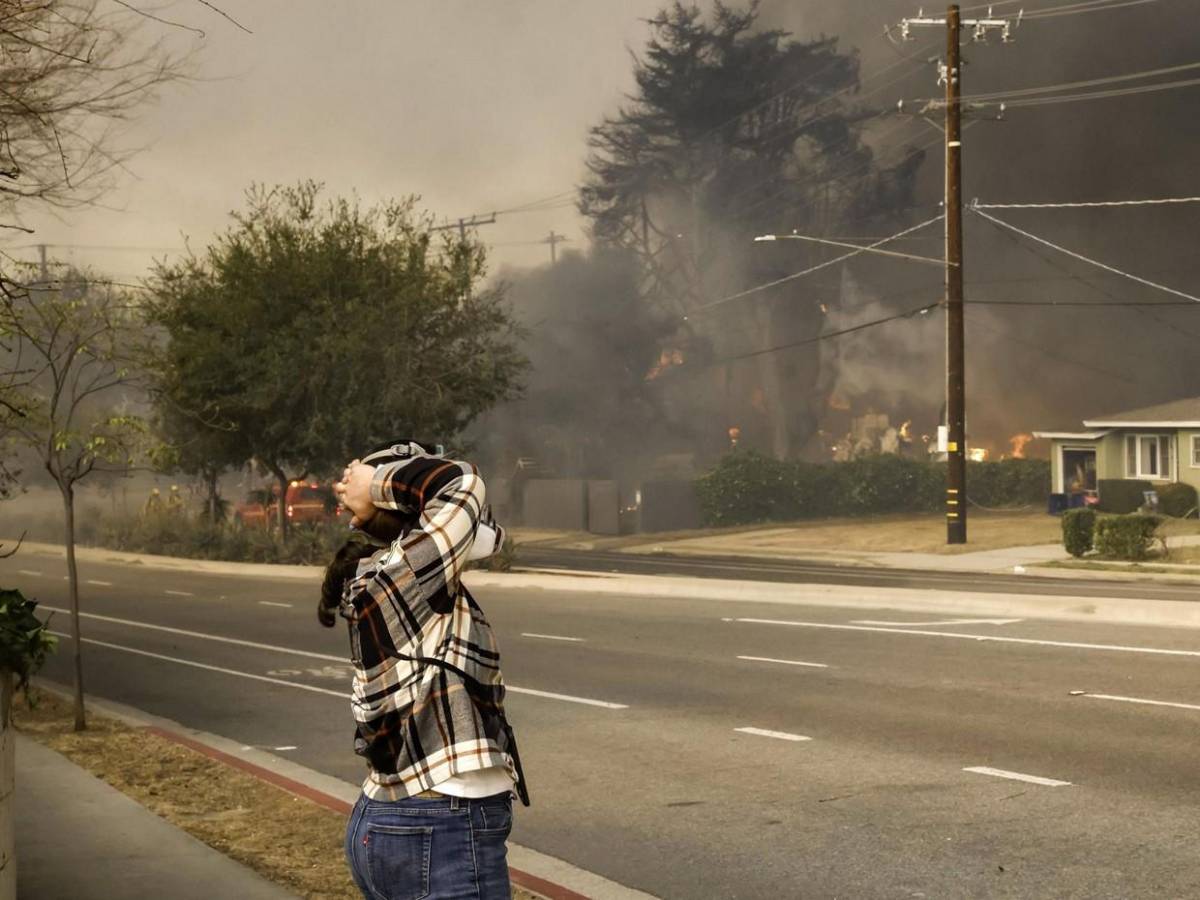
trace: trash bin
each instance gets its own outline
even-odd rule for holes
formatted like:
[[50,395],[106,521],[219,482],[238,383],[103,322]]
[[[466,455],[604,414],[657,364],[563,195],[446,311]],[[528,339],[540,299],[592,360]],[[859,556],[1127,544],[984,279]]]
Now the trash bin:
[[1061,515],[1068,507],[1068,495],[1064,493],[1050,493],[1048,500],[1048,514],[1053,515]]

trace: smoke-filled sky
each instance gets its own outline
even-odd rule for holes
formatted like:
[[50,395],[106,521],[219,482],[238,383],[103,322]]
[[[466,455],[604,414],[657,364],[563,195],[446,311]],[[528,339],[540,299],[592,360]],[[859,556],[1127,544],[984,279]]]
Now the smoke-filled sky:
[[[480,231],[498,267],[543,264],[550,249],[539,242],[553,227],[581,248],[586,236],[568,193],[582,176],[587,128],[616,107],[632,85],[629,51],[640,49],[660,0],[422,0],[253,0],[223,0],[218,4],[254,31],[247,35],[192,0],[175,0],[155,12],[207,30],[196,59],[198,81],[169,88],[129,131],[126,142],[147,147],[132,163],[134,177],[106,201],[116,207],[26,218],[38,231],[7,243],[69,245],[50,252],[118,276],[135,276],[187,237],[202,248],[251,183],[317,178],[335,192],[357,191],[365,201],[414,193],[440,218],[503,210],[551,198],[547,209],[506,214]],[[1137,406],[1200,390],[1191,362],[1200,314],[1171,308],[1149,317],[1138,310],[989,309],[980,309],[969,334],[976,419],[999,417],[998,431],[1064,425],[1111,407]],[[966,195],[993,201],[1118,199],[1199,194],[1194,151],[1200,130],[1196,89],[1010,111],[1004,123],[980,122],[966,133]],[[966,94],[1121,74],[1200,60],[1194,0],[1160,0],[1095,13],[1028,20],[1013,45],[967,48]],[[1198,294],[1200,281],[1191,249],[1200,212],[1176,208],[1133,211],[1007,212],[1006,217],[1043,237]],[[865,105],[937,95],[932,67],[900,60],[927,44],[940,53],[941,32],[918,32],[918,42],[897,48],[883,38],[884,26],[916,12],[916,0],[765,0],[762,20],[808,38],[828,33],[861,50]],[[967,276],[976,299],[1169,299],[1039,249],[1038,255],[969,216]],[[926,287],[937,298],[940,277],[933,266],[863,263],[855,289],[888,309],[918,304],[925,296],[887,297]],[[938,133],[922,122],[895,118],[871,126],[876,150],[885,158],[909,143],[937,145]],[[938,394],[941,348],[934,328],[927,361],[901,340],[912,376]],[[941,149],[934,145],[922,172],[919,216],[933,215],[941,192]],[[878,348],[851,358],[887,358],[890,326],[867,333]],[[906,248],[938,255],[936,226]],[[1027,11],[1061,6],[1066,0],[1027,0]],[[1073,277],[1093,274],[1106,296]],[[194,39],[180,31],[169,38],[183,47]],[[1000,12],[1022,4],[997,3]]]

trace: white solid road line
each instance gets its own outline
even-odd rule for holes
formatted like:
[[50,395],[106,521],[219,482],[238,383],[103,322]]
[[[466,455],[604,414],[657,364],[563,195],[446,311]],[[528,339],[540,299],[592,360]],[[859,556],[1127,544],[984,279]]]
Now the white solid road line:
[[[350,694],[304,684],[217,666],[151,652],[140,649],[84,637],[82,642],[150,658],[268,683],[295,688],[336,697],[345,700],[351,700]],[[61,638],[69,640],[71,635],[60,632],[49,632]]]
[[805,667],[824,668],[830,667],[824,664],[809,662],[768,658],[752,656],[737,656],[739,660],[756,661]]
[[165,594],[170,596],[191,597],[195,596],[193,593],[181,591],[173,590],[165,590]]
[[523,637],[570,642],[584,642],[583,638],[533,633],[521,633]]
[[258,601],[258,604],[267,606],[285,608],[292,608],[293,605],[289,603],[269,601]]
[[[159,625],[90,613],[80,613],[81,617],[111,623],[146,629],[262,650],[331,661],[346,664],[346,657],[307,651]],[[84,641],[148,656],[247,677],[274,683],[290,685],[341,697],[348,695],[264,676],[259,676],[174,658],[85,638]],[[628,709],[626,705],[506,685],[508,691],[610,709]],[[39,604],[41,610],[69,614],[68,610]]]
[[962,633],[868,626],[750,618],[738,618],[731,621],[742,623],[788,626],[822,629],[843,630],[927,636],[968,640],[979,642],[993,642],[1081,649],[1192,657],[1200,657],[1200,651],[1073,642]]
[[813,740],[807,736],[777,731],[768,730],[751,727],[734,728],[735,732],[795,742],[801,742]]
[[43,572],[22,569],[17,571],[20,574],[32,576],[41,576]]
[[1097,699],[1149,705],[1194,710],[1200,710],[1200,705],[1156,700],[1113,695],[1090,693],[1085,693],[1081,696]]
[[114,585],[110,582],[103,581],[97,580],[92,580],[90,579],[85,581],[86,584],[96,586],[100,586],[111,587]]
[[[189,637],[226,643],[245,647],[343,663],[347,661],[345,657],[277,646],[262,643],[153,624],[90,613],[79,613],[83,618]],[[41,605],[40,609],[69,615],[69,610]]]
[[869,620],[852,620],[853,624],[866,625],[915,627],[949,625],[986,624],[1003,625],[1025,621],[1018,618],[1006,619],[960,618],[935,621],[912,622]]
[[1051,787],[1064,786],[1070,786],[1071,782],[1057,780],[988,767],[965,767],[963,771],[977,774],[986,775]]
[[546,698],[555,699],[613,710],[628,709],[628,705],[620,704],[556,693],[518,687],[511,685],[506,685],[506,691],[513,693],[524,694]]

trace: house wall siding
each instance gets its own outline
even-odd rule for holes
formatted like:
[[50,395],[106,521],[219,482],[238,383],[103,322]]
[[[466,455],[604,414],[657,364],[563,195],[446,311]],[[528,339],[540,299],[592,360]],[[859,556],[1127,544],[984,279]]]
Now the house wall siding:
[[1200,467],[1193,467],[1192,445],[1193,436],[1200,435],[1200,429],[1181,429],[1178,433],[1178,445],[1179,455],[1178,468],[1179,480],[1195,487],[1200,491]]

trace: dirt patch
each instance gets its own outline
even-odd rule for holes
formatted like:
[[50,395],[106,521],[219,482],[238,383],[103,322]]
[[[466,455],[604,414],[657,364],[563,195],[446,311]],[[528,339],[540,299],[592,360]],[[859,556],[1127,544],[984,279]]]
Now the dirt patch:
[[[88,731],[73,733],[70,704],[58,696],[39,690],[32,709],[23,698],[14,704],[13,720],[19,731],[56,751],[194,837],[301,896],[323,900],[354,900],[361,897],[350,877],[342,852],[346,817],[159,736],[90,711]],[[536,896],[516,889],[515,900],[537,900]]]

